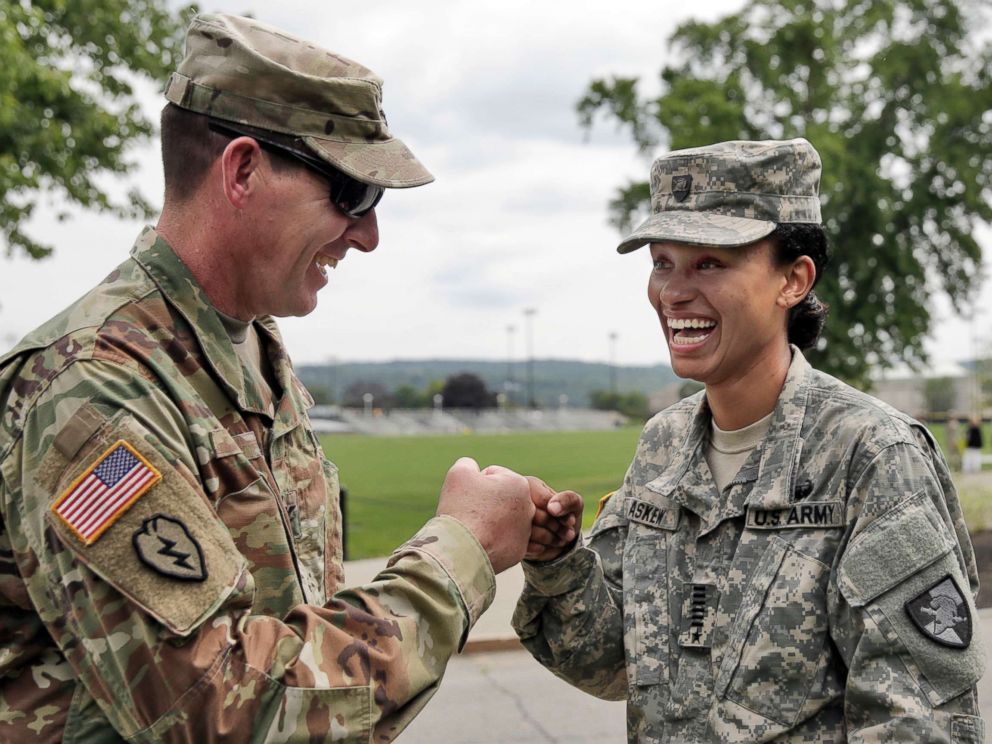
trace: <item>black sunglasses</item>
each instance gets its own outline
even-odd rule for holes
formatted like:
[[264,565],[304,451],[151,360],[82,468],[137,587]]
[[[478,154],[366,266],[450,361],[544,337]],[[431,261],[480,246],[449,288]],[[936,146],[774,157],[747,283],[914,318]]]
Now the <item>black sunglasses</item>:
[[210,130],[229,136],[248,136],[258,141],[261,147],[272,152],[295,159],[327,180],[330,186],[329,198],[334,205],[349,218],[359,219],[374,209],[381,199],[385,191],[384,187],[359,181],[335,168],[328,163],[307,153],[303,139],[286,137],[287,143],[277,141],[262,130],[247,126],[243,129],[226,125],[210,120],[209,125]]

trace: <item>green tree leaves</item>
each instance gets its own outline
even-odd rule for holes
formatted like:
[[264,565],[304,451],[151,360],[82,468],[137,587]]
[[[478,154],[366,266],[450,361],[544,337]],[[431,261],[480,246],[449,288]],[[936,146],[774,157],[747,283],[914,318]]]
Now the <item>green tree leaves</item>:
[[[634,78],[595,79],[577,105],[580,121],[588,129],[599,114],[628,128],[639,150],[650,151],[660,142],[675,150],[724,140],[805,137],[817,147],[825,164],[820,196],[834,257],[817,291],[832,307],[822,344],[811,355],[816,366],[851,381],[863,382],[871,366],[924,361],[923,342],[931,326],[929,303],[934,290],[945,290],[957,308],[963,308],[976,284],[982,252],[974,237],[976,224],[992,221],[992,46],[988,39],[988,4],[966,0],[751,0],[740,12],[714,23],[689,22],[679,27],[670,40],[676,61],[661,71],[663,91],[656,99],[641,98]],[[610,205],[611,221],[625,230],[648,211],[647,183],[622,186]]]
[[129,145],[150,136],[154,125],[142,113],[135,96],[135,82],[142,77],[162,82],[179,61],[184,26],[196,8],[188,6],[176,17],[162,0],[0,0],[0,232],[8,255],[19,249],[38,259],[52,250],[33,239],[24,228],[44,192],[61,194],[71,203],[128,217],[151,215],[151,205],[134,190],[123,200],[114,200],[97,180],[105,174],[127,175],[135,164],[127,158]]

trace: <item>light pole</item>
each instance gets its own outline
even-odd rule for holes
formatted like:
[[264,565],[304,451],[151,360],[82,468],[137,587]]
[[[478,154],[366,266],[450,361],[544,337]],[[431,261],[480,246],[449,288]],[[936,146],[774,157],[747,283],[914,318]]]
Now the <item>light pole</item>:
[[616,343],[618,338],[618,334],[615,330],[609,333],[610,350],[609,355],[610,390],[613,395],[617,395],[617,378],[616,355]]
[[530,307],[523,310],[526,322],[526,336],[528,364],[528,404],[530,408],[537,408],[534,392],[534,363],[533,340],[533,318],[537,311],[536,308]]
[[513,348],[514,335],[517,327],[511,324],[506,326],[507,338],[507,363],[506,380],[504,386],[507,402],[512,402],[512,393],[515,387],[513,367],[514,359]]

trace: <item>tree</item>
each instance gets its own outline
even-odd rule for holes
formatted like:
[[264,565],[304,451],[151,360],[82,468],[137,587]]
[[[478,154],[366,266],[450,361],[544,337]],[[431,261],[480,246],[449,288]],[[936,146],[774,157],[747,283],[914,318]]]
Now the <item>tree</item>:
[[636,391],[621,393],[598,389],[590,392],[590,401],[591,407],[597,410],[606,410],[615,411],[634,419],[645,420],[650,416],[648,397],[642,392]]
[[489,391],[481,378],[471,373],[461,373],[447,378],[441,393],[443,397],[443,407],[448,408],[460,408],[479,409],[496,407],[496,395]]
[[922,383],[925,403],[929,420],[935,415],[939,417],[952,413],[955,407],[956,393],[954,380],[948,377],[926,378]]
[[194,9],[189,5],[175,15],[164,0],[9,0],[0,4],[0,232],[10,256],[16,248],[37,259],[50,254],[51,248],[34,240],[23,227],[37,206],[42,193],[57,193],[73,204],[130,217],[151,215],[151,205],[135,190],[117,202],[99,182],[100,176],[128,174],[135,165],[127,156],[129,146],[152,135],[153,125],[141,111],[133,88],[140,77],[163,83],[180,58],[183,30]]
[[377,408],[388,409],[392,406],[391,397],[387,388],[381,383],[372,381],[358,380],[347,386],[342,395],[342,403],[345,407],[364,408],[364,397],[367,393],[372,395],[372,405]]
[[[929,299],[938,288],[946,291],[959,312],[975,288],[982,251],[973,236],[978,223],[992,220],[992,44],[987,33],[987,4],[973,0],[750,0],[740,12],[713,23],[686,22],[669,39],[678,60],[661,71],[663,90],[657,98],[640,97],[637,78],[594,79],[577,105],[581,123],[589,130],[599,113],[620,123],[645,154],[662,142],[674,150],[726,140],[805,137],[817,147],[824,162],[821,196],[826,230],[833,248],[833,260],[816,290],[832,307],[825,334],[811,358],[818,367],[853,382],[865,382],[868,369],[902,360],[917,364],[926,360],[923,342],[931,327]],[[610,203],[612,222],[624,231],[646,214],[649,198],[648,183],[628,183]]]
[[426,393],[419,391],[411,385],[406,384],[398,387],[393,391],[392,396],[393,403],[397,408],[412,409],[429,407],[431,402]]

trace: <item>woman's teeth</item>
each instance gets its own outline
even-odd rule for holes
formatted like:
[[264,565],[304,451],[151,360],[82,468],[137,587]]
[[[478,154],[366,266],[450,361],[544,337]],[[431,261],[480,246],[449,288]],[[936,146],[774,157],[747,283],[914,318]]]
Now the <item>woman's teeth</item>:
[[702,342],[708,337],[717,323],[711,320],[699,318],[666,318],[666,322],[671,331],[671,342],[676,345],[688,345]]

